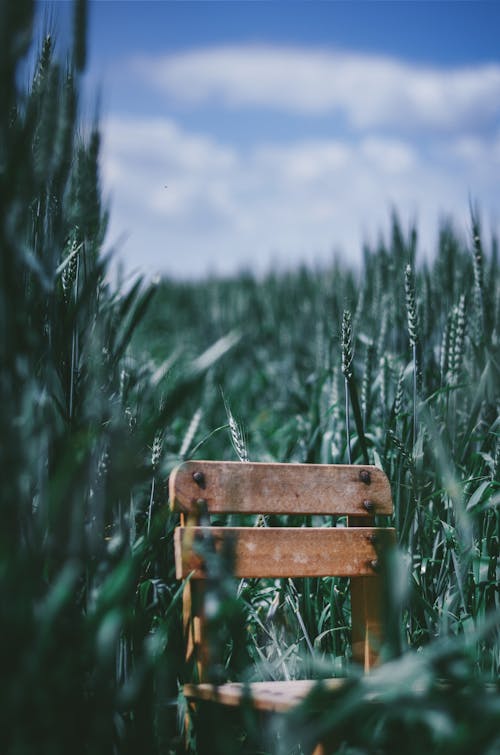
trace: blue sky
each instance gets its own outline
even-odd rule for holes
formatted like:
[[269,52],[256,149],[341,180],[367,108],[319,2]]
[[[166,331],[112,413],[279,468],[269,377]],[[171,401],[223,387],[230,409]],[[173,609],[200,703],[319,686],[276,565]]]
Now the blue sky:
[[284,267],[304,261],[325,263],[336,253],[357,264],[365,239],[373,243],[388,227],[391,208],[396,207],[405,225],[415,218],[420,231],[420,255],[431,255],[441,217],[451,214],[459,232],[468,232],[469,197],[478,202],[486,229],[498,229],[500,200],[500,2],[150,2],[146,0],[96,0],[90,3],[90,65],[87,80],[92,91],[101,91],[102,155],[103,183],[111,204],[110,244],[119,239],[117,256],[128,270],[188,277],[250,269],[261,272],[273,265]]

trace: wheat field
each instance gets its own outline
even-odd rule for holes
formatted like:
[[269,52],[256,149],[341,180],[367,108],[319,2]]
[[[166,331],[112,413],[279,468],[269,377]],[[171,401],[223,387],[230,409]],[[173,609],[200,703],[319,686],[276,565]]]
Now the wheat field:
[[[329,267],[183,283],[165,279],[153,287],[138,280],[124,290],[107,282],[106,215],[99,181],[99,125],[81,126],[79,96],[85,60],[85,2],[75,2],[75,33],[69,63],[54,50],[53,36],[31,41],[32,3],[1,4],[0,219],[0,339],[2,519],[0,557],[2,703],[0,707],[0,750],[10,755],[74,753],[176,753],[184,748],[182,683],[192,671],[183,664],[180,588],[174,577],[172,534],[177,521],[168,508],[167,481],[171,469],[184,458],[323,463],[375,463],[388,473],[394,497],[398,546],[387,565],[385,664],[366,681],[350,663],[349,602],[346,580],[232,581],[229,573],[213,596],[224,676],[233,679],[266,678],[289,679],[311,674],[350,672],[353,682],[317,715],[308,701],[284,724],[264,729],[252,718],[220,722],[213,752],[305,753],[318,731],[336,737],[338,753],[498,753],[500,749],[499,443],[500,297],[498,242],[483,235],[479,207],[463,208],[470,232],[462,239],[450,221],[443,222],[432,260],[421,260],[417,227],[403,228],[395,211],[390,236],[364,251],[361,271],[334,259]],[[208,735],[201,719],[190,749],[197,752]],[[18,73],[32,67],[27,85]]]

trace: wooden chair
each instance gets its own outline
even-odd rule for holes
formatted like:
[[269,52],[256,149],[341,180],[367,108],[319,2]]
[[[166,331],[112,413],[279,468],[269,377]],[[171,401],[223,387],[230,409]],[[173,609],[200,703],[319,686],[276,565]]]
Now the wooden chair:
[[[221,551],[229,540],[234,546],[234,577],[259,578],[344,576],[350,578],[352,617],[352,657],[367,673],[377,662],[382,638],[380,609],[381,589],[378,565],[380,542],[395,541],[394,529],[374,526],[374,516],[392,514],[391,490],[386,476],[380,469],[370,466],[189,461],[180,465],[171,474],[169,483],[171,508],[180,513],[180,525],[175,532],[176,575],[178,579],[190,578],[186,581],[183,599],[183,616],[186,645],[186,658],[195,662],[199,682],[184,685],[184,695],[193,707],[203,701],[236,708],[250,697],[251,705],[258,711],[280,713],[288,711],[300,702],[317,683],[313,680],[256,682],[249,685],[238,683],[212,684],[208,674],[209,662],[203,599],[207,574],[203,550],[199,545],[208,536],[216,551]],[[228,527],[210,526],[209,515],[232,514],[347,515],[347,527]],[[343,679],[332,679],[324,683],[333,687],[342,684]],[[319,742],[313,754],[325,753],[325,749]]]

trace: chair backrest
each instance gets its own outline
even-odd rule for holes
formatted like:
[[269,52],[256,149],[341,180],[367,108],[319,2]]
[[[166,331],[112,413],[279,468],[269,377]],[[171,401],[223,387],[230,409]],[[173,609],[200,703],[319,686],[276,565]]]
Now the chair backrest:
[[[395,540],[394,529],[374,526],[375,515],[390,515],[393,509],[390,486],[385,474],[375,466],[254,463],[203,461],[190,461],[182,464],[172,472],[169,482],[171,508],[181,513],[181,523],[175,532],[176,575],[180,579],[191,575],[184,597],[184,618],[189,654],[195,652],[200,677],[204,677],[204,666],[207,661],[203,635],[203,583],[207,570],[202,543],[208,536],[216,551],[222,550],[229,540],[234,550],[233,571],[235,577],[300,577],[345,576],[351,578],[353,656],[367,671],[376,661],[381,637],[380,604],[380,579],[378,571],[378,559],[381,543]],[[210,527],[209,514],[234,514],[328,515],[347,516],[347,527]]]

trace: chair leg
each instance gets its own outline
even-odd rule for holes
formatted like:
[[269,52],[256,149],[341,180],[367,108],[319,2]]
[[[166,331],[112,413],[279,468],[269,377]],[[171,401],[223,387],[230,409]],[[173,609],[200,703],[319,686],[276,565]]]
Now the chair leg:
[[185,719],[185,732],[184,745],[186,754],[195,751],[197,755],[226,755],[237,752],[259,752],[261,747],[252,747],[248,751],[245,745],[242,750],[239,734],[241,730],[247,730],[241,719],[241,709],[224,706],[213,702],[198,702],[189,704]]
[[196,712],[196,707],[194,703],[187,701],[187,707],[186,711],[184,715],[184,751],[187,755],[190,751],[190,741],[192,737],[193,716]]
[[331,755],[336,752],[337,752],[341,744],[341,740],[336,736],[331,736],[317,743],[312,752],[311,755]]

